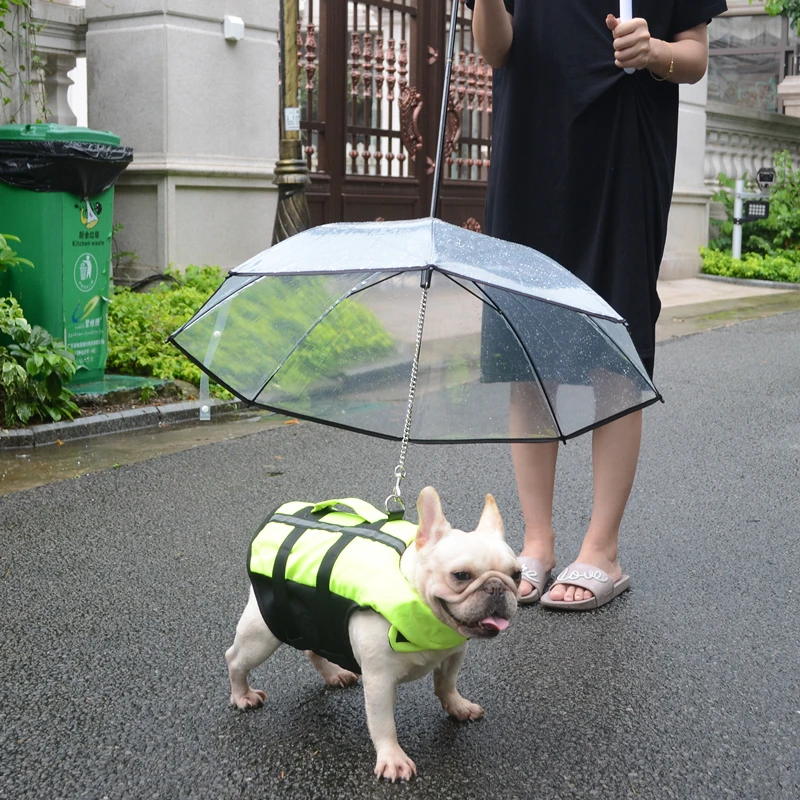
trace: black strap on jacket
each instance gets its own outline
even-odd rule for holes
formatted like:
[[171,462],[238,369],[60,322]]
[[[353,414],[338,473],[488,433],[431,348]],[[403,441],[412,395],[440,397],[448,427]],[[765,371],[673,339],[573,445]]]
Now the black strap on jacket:
[[317,638],[321,645],[320,650],[329,654],[340,648],[341,631],[337,629],[336,604],[332,601],[330,583],[333,568],[339,556],[351,541],[359,537],[375,541],[390,547],[402,556],[407,546],[404,540],[379,530],[389,520],[381,519],[373,523],[366,521],[353,526],[344,526],[323,522],[319,519],[332,511],[329,507],[315,513],[309,506],[290,514],[275,513],[268,520],[290,525],[294,528],[279,547],[274,564],[272,575],[273,596],[274,602],[272,609],[273,619],[281,631],[292,631],[295,627],[293,620],[294,612],[290,603],[286,575],[286,568],[289,556],[295,544],[307,530],[314,529],[334,532],[340,534],[324,555],[318,569],[313,599],[314,615]]

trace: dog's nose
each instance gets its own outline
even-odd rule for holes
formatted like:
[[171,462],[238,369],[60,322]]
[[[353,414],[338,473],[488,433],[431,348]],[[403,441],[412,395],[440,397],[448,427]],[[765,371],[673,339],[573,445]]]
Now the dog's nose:
[[498,578],[491,578],[485,582],[482,588],[487,594],[498,594],[503,593],[508,590],[504,583]]

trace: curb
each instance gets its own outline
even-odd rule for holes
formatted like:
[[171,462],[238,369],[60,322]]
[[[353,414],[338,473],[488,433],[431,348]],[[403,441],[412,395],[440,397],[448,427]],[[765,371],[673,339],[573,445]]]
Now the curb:
[[[28,448],[108,434],[126,432],[165,425],[198,420],[202,401],[186,401],[177,403],[139,408],[118,412],[103,413],[68,421],[36,425],[21,429],[0,429],[0,450],[15,448]],[[244,405],[241,400],[217,401],[208,401],[214,416],[229,414],[240,410]]]
[[740,278],[699,273],[696,277],[706,280],[754,287],[800,291],[800,284],[796,283],[777,282],[765,280]]

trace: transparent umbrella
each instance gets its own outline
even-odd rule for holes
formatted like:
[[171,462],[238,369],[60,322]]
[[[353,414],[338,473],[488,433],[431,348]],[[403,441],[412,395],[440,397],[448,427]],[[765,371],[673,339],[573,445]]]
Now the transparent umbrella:
[[[661,399],[640,360],[621,317],[592,290],[560,265],[532,249],[454,226],[435,218],[436,196],[429,218],[398,222],[330,224],[311,229],[274,246],[231,271],[220,288],[170,340],[212,378],[247,403],[287,415],[402,442],[395,495],[398,499],[408,443],[497,442],[566,440]],[[452,58],[448,56],[444,109]],[[443,138],[441,134],[437,173],[442,162]]]

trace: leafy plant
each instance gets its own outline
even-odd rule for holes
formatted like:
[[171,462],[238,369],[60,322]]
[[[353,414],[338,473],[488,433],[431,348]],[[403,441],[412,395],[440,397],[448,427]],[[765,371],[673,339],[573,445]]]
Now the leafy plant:
[[74,375],[77,367],[73,355],[64,345],[39,326],[31,326],[24,317],[21,307],[13,297],[0,298],[0,332],[11,340],[7,346],[0,345],[0,414],[5,427],[25,425],[38,420],[59,421],[65,417],[71,419],[80,412],[73,400],[74,395],[65,385]]
[[[795,251],[800,250],[800,171],[795,171],[791,156],[786,150],[775,154],[774,161],[776,181],[770,192],[770,213],[768,218],[744,224],[742,232],[743,251],[773,256],[781,256],[788,250]],[[733,227],[734,189],[734,180],[721,173],[718,178],[722,187],[712,199],[723,204],[725,211],[725,220],[713,220],[719,224],[719,235],[710,241],[709,248],[716,250],[726,250],[731,248]],[[745,174],[746,191],[753,191],[755,187]]]
[[32,94],[36,82],[32,77],[33,72],[43,70],[45,63],[36,52],[36,35],[41,31],[41,26],[32,20],[30,0],[0,0],[0,105],[4,122],[15,122],[29,101],[33,100],[38,122],[44,121],[49,115],[44,92],[39,90]]
[[146,383],[141,387],[140,394],[140,401],[142,404],[146,404],[158,395],[158,393],[152,383]]
[[0,234],[0,272],[4,272],[10,268],[22,265],[33,267],[33,263],[29,260],[21,257],[9,246],[8,242],[11,241],[19,243],[20,239],[18,237],[8,234]]
[[[774,16],[782,15],[786,17],[793,28],[797,29],[800,22],[800,0],[766,0],[765,5],[765,9],[768,14]],[[751,5],[753,0],[749,0]]]
[[112,225],[112,259],[115,272],[123,265],[129,265],[138,260],[138,255],[133,251],[123,251],[120,246],[117,236],[125,228],[122,223],[117,222]]

